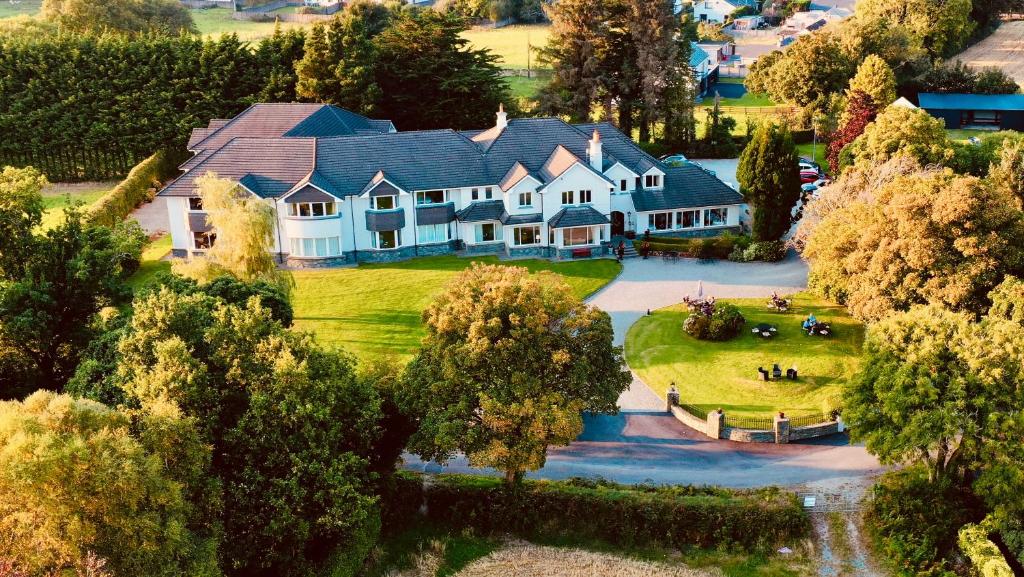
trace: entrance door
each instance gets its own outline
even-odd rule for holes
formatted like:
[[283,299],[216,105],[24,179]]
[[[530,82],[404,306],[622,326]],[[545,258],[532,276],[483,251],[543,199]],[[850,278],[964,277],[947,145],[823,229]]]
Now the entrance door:
[[624,235],[625,220],[624,215],[621,211],[612,211],[610,216],[611,224],[611,232],[612,236],[620,236]]

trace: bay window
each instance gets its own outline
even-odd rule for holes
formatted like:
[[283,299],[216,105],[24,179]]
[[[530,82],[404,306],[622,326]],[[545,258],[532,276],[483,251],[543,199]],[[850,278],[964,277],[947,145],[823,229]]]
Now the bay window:
[[373,248],[380,249],[392,249],[401,246],[401,230],[395,230],[393,231],[383,231],[371,232],[371,244]]
[[298,257],[333,257],[341,255],[340,241],[340,237],[336,236],[331,237],[309,238],[290,238],[291,256]]
[[541,238],[540,225],[535,226],[520,227],[514,228],[514,235],[513,244],[516,246],[531,245],[541,244]]
[[728,208],[715,208],[713,209],[704,209],[704,215],[703,226],[707,227],[716,226],[723,226],[727,224],[728,216]]
[[591,227],[576,227],[563,229],[563,244],[568,247],[573,246],[592,245],[594,241],[594,235]]
[[474,234],[475,242],[479,243],[486,242],[499,241],[503,238],[501,225],[493,223],[481,223],[474,226]]
[[417,225],[417,242],[423,244],[447,242],[449,239],[449,224],[434,224],[432,225]]
[[672,226],[671,213],[653,213],[648,215],[648,228],[655,230],[669,230]]
[[382,196],[370,197],[370,208],[373,210],[386,210],[395,209],[397,206],[397,197],[393,195],[389,196]]

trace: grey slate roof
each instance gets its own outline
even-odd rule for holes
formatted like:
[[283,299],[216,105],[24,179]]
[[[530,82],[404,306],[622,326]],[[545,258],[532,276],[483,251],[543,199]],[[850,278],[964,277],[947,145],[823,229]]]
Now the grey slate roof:
[[745,202],[742,195],[726,185],[720,180],[699,167],[687,162],[677,167],[669,167],[665,169],[664,189],[660,191],[640,190],[631,193],[636,211],[640,212],[736,204]]
[[457,216],[460,221],[467,222],[495,221],[502,221],[508,217],[503,201],[499,200],[492,200],[490,201],[474,202],[457,213]]
[[548,225],[554,228],[563,228],[603,224],[609,224],[609,219],[590,206],[567,206],[559,211],[548,221]]
[[416,209],[416,225],[428,225],[445,224],[454,221],[456,217],[453,203],[450,202],[437,205],[432,205],[418,206]]
[[365,215],[366,221],[366,229],[372,231],[386,231],[399,230],[405,226],[405,212],[402,208],[384,211],[366,211]]
[[310,172],[314,147],[313,138],[236,138],[199,163],[196,167],[169,184],[159,194],[163,196],[195,196],[195,178],[212,171],[221,177],[235,179],[261,197],[277,197],[287,192]]
[[325,193],[321,190],[313,186],[307,185],[287,196],[287,202],[291,203],[308,202],[333,202],[335,198]]
[[706,61],[709,57],[708,53],[695,42],[690,41],[691,49],[691,54],[689,60],[689,66],[696,68]]
[[509,215],[501,222],[505,225],[539,224],[543,222],[543,213],[530,213],[532,214],[514,215]]

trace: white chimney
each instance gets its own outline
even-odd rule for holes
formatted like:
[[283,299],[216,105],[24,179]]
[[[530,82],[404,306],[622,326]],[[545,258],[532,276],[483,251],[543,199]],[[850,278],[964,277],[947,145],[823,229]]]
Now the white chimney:
[[504,110],[503,104],[499,104],[499,110],[496,115],[496,127],[500,130],[504,129],[507,125],[507,114]]
[[592,138],[589,142],[588,154],[591,167],[595,169],[598,173],[603,173],[603,161],[602,144],[598,130],[595,128],[593,132]]

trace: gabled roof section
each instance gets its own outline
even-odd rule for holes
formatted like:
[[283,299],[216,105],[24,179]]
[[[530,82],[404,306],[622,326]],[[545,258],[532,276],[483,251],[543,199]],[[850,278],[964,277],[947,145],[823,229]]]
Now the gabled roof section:
[[742,195],[708,172],[691,163],[687,162],[680,166],[667,168],[663,190],[654,191],[642,189],[631,192],[635,208],[639,212],[740,204],[745,201]]
[[532,178],[540,184],[542,183],[539,178],[533,176],[527,168],[521,162],[517,161],[509,170],[501,180],[498,185],[503,191],[507,191],[515,186],[525,178]]
[[654,167],[664,170],[662,163],[644,151],[634,142],[609,122],[574,125],[578,130],[588,135],[596,128],[600,133],[602,144],[602,151],[605,156],[612,155],[625,166],[638,175],[642,174]]
[[690,43],[691,47],[691,54],[689,60],[689,65],[694,68],[699,66],[709,59],[708,53],[695,42],[691,41]]
[[264,198],[277,197],[291,190],[294,185],[309,174],[314,154],[314,141],[309,138],[235,138],[217,150],[210,153],[191,170],[166,186],[159,194],[163,196],[181,196],[190,197],[195,195],[195,178],[211,171],[221,177],[235,179],[254,193]]
[[609,224],[609,219],[593,208],[589,206],[568,206],[563,208],[552,217],[547,223],[553,228],[563,228],[604,224]]
[[495,126],[491,128],[478,133],[470,137],[472,141],[479,145],[482,151],[486,152],[490,147],[501,135],[504,129],[498,126]]
[[584,164],[582,160],[567,149],[562,145],[557,145],[542,167],[540,173],[547,183],[560,176],[577,163]]
[[460,221],[467,222],[498,221],[503,221],[509,217],[505,210],[503,201],[497,200],[474,202],[465,208],[457,212],[457,217]]
[[[320,137],[366,135],[386,133],[393,127],[390,121],[374,121],[356,113],[331,105],[323,105],[320,109],[314,112],[282,135],[288,137],[304,137],[313,136]],[[381,123],[385,123],[382,127]]]
[[378,171],[370,180],[358,195],[363,196],[396,196],[403,193],[404,189],[382,171]]

